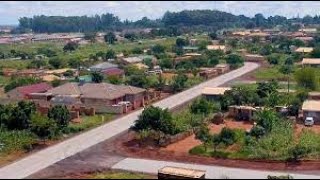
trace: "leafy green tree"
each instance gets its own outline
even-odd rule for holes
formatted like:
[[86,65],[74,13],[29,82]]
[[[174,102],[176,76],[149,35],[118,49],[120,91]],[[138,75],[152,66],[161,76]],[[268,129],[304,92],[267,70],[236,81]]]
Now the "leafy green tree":
[[49,47],[42,47],[37,49],[37,54],[41,54],[40,55],[42,54],[48,57],[52,57],[57,56],[57,52],[51,48]]
[[169,58],[163,58],[165,59],[161,59],[159,64],[161,68],[166,69],[172,69],[173,67],[173,61]]
[[42,115],[38,113],[36,113],[31,116],[31,120],[30,131],[35,134],[41,139],[45,141],[47,139],[54,137],[57,131],[57,124],[52,120],[47,117]]
[[72,58],[68,60],[68,62],[69,66],[73,68],[77,68],[78,69],[81,65],[82,67],[83,63],[80,59],[81,58]]
[[220,142],[228,146],[229,146],[235,143],[236,141],[236,135],[234,131],[234,130],[224,127],[221,132],[220,135]]
[[114,59],[116,56],[116,52],[114,50],[110,49],[106,52],[105,58],[106,60],[110,59]]
[[136,34],[134,33],[126,33],[125,35],[124,33],[124,38],[129,39],[127,40],[133,41],[137,39],[138,38]]
[[273,80],[274,81],[268,82],[259,82],[258,85],[257,90],[257,94],[260,96],[258,97],[264,98],[268,96],[268,95],[272,93],[276,93],[278,88],[279,88],[278,82]]
[[151,49],[154,54],[159,54],[164,53],[166,48],[163,46],[159,44],[156,45],[151,48]]
[[231,54],[227,56],[226,61],[231,67],[232,68],[237,68],[243,65],[244,63],[244,59],[240,56],[236,54]]
[[295,162],[299,161],[311,152],[312,151],[308,148],[300,145],[297,145],[295,146],[289,150],[289,154],[290,156],[289,160],[295,161]]
[[[293,67],[292,65],[283,65],[279,70],[281,73],[287,76],[288,88],[288,94],[290,90],[290,75],[294,72]],[[286,64],[290,63],[291,62],[287,62]]]
[[259,126],[263,127],[265,129],[266,133],[270,133],[278,124],[279,119],[280,119],[277,114],[277,113],[270,110],[261,110],[263,111],[259,111],[256,113],[255,120]]
[[176,41],[176,46],[182,48],[180,47],[187,46],[188,45],[188,41],[182,38],[177,38]]
[[95,83],[102,83],[103,79],[104,79],[103,75],[99,74],[101,73],[96,72],[92,72],[91,74],[92,78],[92,81]]
[[28,66],[28,68],[38,68],[39,70],[39,68],[47,66],[47,61],[41,60],[34,60],[30,62]]
[[318,80],[316,76],[316,70],[313,68],[307,68],[307,67],[296,71],[294,76],[296,81],[300,87],[302,87],[311,90],[316,90],[318,86]]
[[31,115],[36,112],[36,107],[34,103],[33,102],[21,101],[19,103],[11,108],[11,117],[10,115],[8,126],[7,124],[8,129],[15,130],[24,130],[29,128],[30,127],[31,119]]
[[178,75],[173,78],[172,88],[174,92],[178,92],[181,91],[186,88],[186,84],[188,80],[188,79],[187,75],[180,73]]
[[267,59],[269,63],[269,64],[274,65],[278,65],[279,64],[280,56],[279,54],[272,54],[268,56]]
[[218,38],[218,36],[216,32],[212,32],[207,35],[212,39],[210,40],[217,40]]
[[161,108],[157,107],[150,106],[150,107],[145,108],[132,128],[134,130],[140,132],[138,131],[147,130],[151,130],[160,131],[166,134],[170,134],[172,135],[177,133],[175,130],[175,126],[173,122],[172,121],[172,116],[168,109],[166,109],[162,110]]
[[129,65],[124,67],[125,74],[126,76],[139,75],[144,75],[144,71],[133,65]]
[[17,87],[29,85],[35,84],[41,82],[41,79],[32,77],[19,77],[17,78],[13,77],[9,83],[10,84],[8,84],[4,87],[5,91],[6,92],[7,92],[16,88]]
[[201,98],[197,100],[193,103],[192,104],[190,108],[192,113],[195,114],[208,114],[219,111],[220,109],[216,105],[209,101],[204,98]]
[[69,42],[63,47],[63,51],[65,52],[69,51],[70,52],[75,51],[78,47],[79,45],[75,42]]
[[257,125],[259,126],[255,126],[251,129],[250,134],[252,136],[259,139],[259,138],[263,137],[266,133],[265,129],[261,126]]
[[110,32],[108,33],[104,36],[104,38],[105,42],[109,44],[114,44],[116,40],[116,37],[114,33]]
[[123,83],[123,81],[121,77],[113,75],[109,76],[107,76],[107,79],[109,83],[118,85]]
[[68,126],[70,121],[71,121],[71,116],[69,111],[66,106],[58,105],[50,109],[48,113],[48,117],[49,119],[53,119],[57,124],[60,129],[62,129]]
[[206,152],[207,150],[207,148],[211,146],[213,142],[213,137],[210,133],[210,129],[205,125],[202,125],[199,129],[195,134],[195,138],[199,140],[204,144],[205,150]]
[[319,47],[315,47],[311,53],[310,52],[311,57],[316,58],[320,58],[320,45]]
[[57,69],[66,67],[67,65],[66,61],[60,58],[56,57],[53,57],[55,58],[51,58],[49,61],[49,63],[53,68]]

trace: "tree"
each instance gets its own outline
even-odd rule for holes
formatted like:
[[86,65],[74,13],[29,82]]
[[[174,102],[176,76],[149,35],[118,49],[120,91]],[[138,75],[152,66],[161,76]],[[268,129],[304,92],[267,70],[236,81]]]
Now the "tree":
[[138,68],[137,66],[133,65],[129,65],[124,67],[125,74],[126,76],[139,75],[144,75],[144,71]]
[[180,73],[178,75],[174,77],[172,85],[172,88],[174,92],[178,92],[181,91],[186,88],[186,83],[188,79],[187,75]]
[[114,59],[116,56],[116,54],[114,50],[113,49],[109,49],[106,53],[105,58],[106,60],[110,59]]
[[45,141],[45,140],[49,138],[54,137],[57,131],[57,124],[52,120],[45,116],[40,115],[42,114],[36,113],[31,116],[31,120],[30,131],[35,134],[41,139]]
[[302,87],[311,90],[316,90],[318,86],[318,81],[316,77],[316,70],[313,68],[306,67],[296,71],[294,76],[296,81],[300,87]]
[[72,58],[68,60],[68,63],[70,67],[74,68],[79,69],[81,65],[82,66],[83,65],[83,61],[80,60],[80,58]]
[[259,139],[259,138],[263,137],[266,133],[265,129],[261,126],[257,125],[259,126],[255,126],[251,129],[250,134],[252,136]]
[[70,51],[68,52],[75,51],[78,47],[78,43],[74,42],[69,42],[63,47],[63,51],[65,52]]
[[39,68],[47,66],[47,62],[43,60],[34,60],[30,62],[28,66],[28,68],[38,68],[39,70]]
[[36,112],[36,107],[34,103],[33,102],[21,101],[16,105],[12,106],[7,110],[11,111],[9,119],[8,126],[7,124],[8,129],[13,130],[24,130],[29,128],[31,123],[31,115]]
[[236,139],[236,135],[234,131],[231,129],[224,127],[221,132],[220,135],[220,142],[228,146],[229,146],[235,143]]
[[[287,76],[288,88],[288,94],[290,91],[290,76],[293,72],[293,66],[291,65],[283,65],[279,70],[281,73]],[[286,62],[286,64],[290,64],[290,62]]]
[[160,59],[160,63],[159,64],[162,69],[172,69],[173,67],[173,61],[169,58],[163,58],[165,59]]
[[107,76],[107,79],[109,83],[113,84],[117,84],[118,85],[123,83],[123,81],[121,77],[114,75],[110,75],[112,76]]
[[102,82],[104,78],[103,75],[99,74],[101,73],[96,72],[92,72],[91,74],[92,78],[92,81],[95,83],[101,83]]
[[153,130],[163,132],[163,133],[173,135],[177,133],[175,130],[175,126],[173,122],[172,121],[172,116],[168,109],[164,109],[164,110],[158,107],[155,107],[152,106],[145,108],[142,113],[139,117],[137,121],[136,120],[134,125],[130,128],[138,132],[144,130]]
[[104,38],[105,42],[109,44],[114,44],[115,40],[116,42],[116,37],[114,33],[110,32],[108,33],[104,36]]
[[213,142],[213,137],[210,133],[210,129],[205,125],[202,125],[199,129],[199,130],[195,132],[195,137],[196,139],[201,141],[204,145],[205,151],[207,151],[207,148],[211,146]]
[[57,69],[66,67],[67,64],[65,63],[67,62],[62,59],[57,57],[53,57],[55,58],[51,58],[49,61],[49,63],[53,68]]
[[269,64],[274,65],[278,65],[279,63],[280,55],[278,54],[272,54],[268,56],[267,59],[269,63]]
[[163,46],[159,44],[156,45],[151,48],[151,49],[154,54],[159,54],[164,53],[166,48]]
[[210,40],[217,40],[218,36],[216,32],[212,32],[207,35],[212,39]]
[[17,87],[29,85],[35,84],[41,82],[42,80],[38,78],[30,77],[17,77],[19,78],[13,77],[9,83],[10,84],[7,84],[4,88],[5,92],[7,92],[16,88]]
[[300,145],[297,145],[295,146],[289,150],[289,152],[290,158],[287,160],[293,160],[291,161],[297,162],[301,159],[305,157],[305,156],[311,152],[312,151],[308,148]]
[[260,98],[264,98],[268,96],[268,95],[272,93],[276,93],[278,88],[279,88],[278,82],[273,80],[274,81],[268,82],[259,82],[258,85],[257,90],[257,94],[258,94]]
[[124,33],[124,38],[129,39],[131,42],[135,40],[136,38],[137,40],[137,35],[134,33],[126,33],[125,35]]
[[190,108],[192,113],[195,114],[208,114],[219,111],[220,109],[216,105],[209,101],[204,98],[201,98],[197,100],[193,103],[192,104]]
[[236,54],[231,54],[227,56],[226,61],[231,67],[232,68],[237,68],[243,65],[244,63],[244,59],[240,56]]
[[53,119],[57,124],[60,129],[62,129],[68,126],[71,119],[71,115],[69,111],[66,106],[58,105],[50,109],[48,113],[48,118]]
[[188,41],[182,38],[177,38],[176,41],[176,46],[181,48],[182,47],[188,45]]
[[257,124],[257,125],[263,127],[265,129],[266,133],[270,133],[273,129],[274,127],[278,125],[278,122],[280,118],[278,117],[277,113],[270,110],[261,110],[263,111],[259,111],[256,113],[255,120]]
[[84,33],[84,39],[87,40],[88,40],[93,43],[96,41],[96,37],[97,33],[95,32],[88,32]]
[[320,46],[316,47],[315,47],[311,53],[310,52],[311,57],[316,58],[320,58]]

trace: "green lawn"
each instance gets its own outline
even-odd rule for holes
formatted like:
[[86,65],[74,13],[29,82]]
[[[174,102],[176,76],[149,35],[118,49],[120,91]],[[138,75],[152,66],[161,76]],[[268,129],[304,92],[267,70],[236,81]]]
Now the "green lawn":
[[9,77],[5,77],[0,75],[0,86],[3,85],[7,85],[5,84],[9,83],[10,79]]
[[112,120],[113,119],[113,115],[109,114],[102,114],[104,115],[86,116],[82,117],[82,122],[78,124],[70,124],[69,127],[70,131],[73,132],[77,132],[87,130],[92,128],[97,127],[103,124]]
[[26,69],[28,65],[31,61],[29,60],[0,60],[0,71],[3,68],[7,68],[22,69]]
[[139,173],[123,172],[106,172],[104,173],[98,173],[93,175],[87,178],[92,179],[156,179],[150,175],[148,175]]

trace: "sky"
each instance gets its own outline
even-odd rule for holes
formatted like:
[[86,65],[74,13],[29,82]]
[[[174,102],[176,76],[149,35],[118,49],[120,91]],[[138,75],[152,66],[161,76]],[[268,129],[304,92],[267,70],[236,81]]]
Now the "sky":
[[13,25],[18,24],[19,17],[31,17],[35,15],[54,15],[69,16],[88,15],[88,16],[105,13],[113,13],[121,19],[137,20],[145,16],[151,19],[161,18],[163,14],[167,11],[175,12],[187,9],[207,9],[218,10],[232,13],[238,15],[242,14],[251,17],[258,13],[262,13],[265,17],[277,15],[280,15],[288,17],[295,17],[298,15],[301,17],[307,15],[315,15],[320,14],[320,2],[314,1],[234,1],[0,1],[0,24],[4,25]]

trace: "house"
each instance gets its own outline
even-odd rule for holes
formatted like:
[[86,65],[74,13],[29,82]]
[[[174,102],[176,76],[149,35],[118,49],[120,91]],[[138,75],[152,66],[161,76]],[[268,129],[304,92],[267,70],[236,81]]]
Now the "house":
[[218,70],[214,68],[200,68],[199,76],[200,74],[200,76],[206,78],[204,79],[208,79],[218,76],[219,74]]
[[107,62],[103,62],[103,63],[98,64],[91,67],[88,69],[91,71],[101,72],[104,71],[108,69],[118,68],[118,65],[111,63]]
[[265,60],[264,56],[257,54],[248,54],[244,55],[245,62],[246,61],[251,62],[263,62]]
[[121,114],[127,112],[131,109],[135,109],[144,106],[144,102],[146,90],[144,89],[130,86],[120,85],[115,85],[107,83],[79,83],[67,83],[63,85],[47,91],[52,97],[59,96],[71,96],[75,98],[79,98],[80,100],[86,108],[94,108],[96,112],[101,113],[114,113]]
[[215,69],[217,69],[219,74],[223,74],[229,71],[230,69],[230,65],[226,64],[219,64],[215,66]]
[[309,100],[316,100],[320,101],[320,92],[309,92],[308,97]]
[[46,83],[40,83],[36,84],[30,85],[18,87],[12,90],[7,93],[7,97],[11,99],[17,99],[19,100],[28,99],[30,98],[30,94],[35,93],[43,93],[53,88],[52,87],[52,86]]
[[214,88],[210,87],[205,87],[207,88],[204,88],[202,92],[202,97],[203,95],[206,99],[211,100],[216,100],[220,97],[221,97],[226,93],[224,92],[228,91],[232,89],[228,87],[218,87]]
[[117,68],[111,68],[101,71],[102,74],[109,76],[115,76],[122,77],[124,74],[124,70]]
[[308,34],[313,34],[317,33],[317,29],[315,28],[302,28],[304,29],[299,29],[299,32],[302,32]]
[[229,110],[228,113],[229,117],[236,118],[234,119],[240,120],[249,121],[253,120],[255,113],[257,110],[258,109],[250,106],[229,106]]
[[220,50],[224,52],[226,52],[226,46],[224,45],[208,45],[207,48],[209,50]]
[[122,58],[121,61],[125,64],[132,64],[139,63],[143,62],[143,58],[141,57],[125,57],[127,58]]
[[300,53],[310,53],[314,50],[313,49],[312,47],[300,47],[296,49],[295,52]]
[[320,58],[303,58],[302,63],[300,63],[304,66],[305,66],[320,67]]
[[92,81],[92,76],[90,75],[86,75],[78,77],[79,81],[79,82],[84,83],[91,83]]
[[304,42],[305,43],[307,43],[313,40],[315,38],[307,36],[303,36],[301,37],[295,37],[294,39],[300,40]]
[[182,47],[185,52],[194,52],[198,51],[199,47],[193,46],[184,46]]
[[304,120],[308,117],[313,117],[315,122],[315,123],[319,123],[320,121],[320,101],[312,100],[308,100],[304,102],[302,108],[303,116]]

